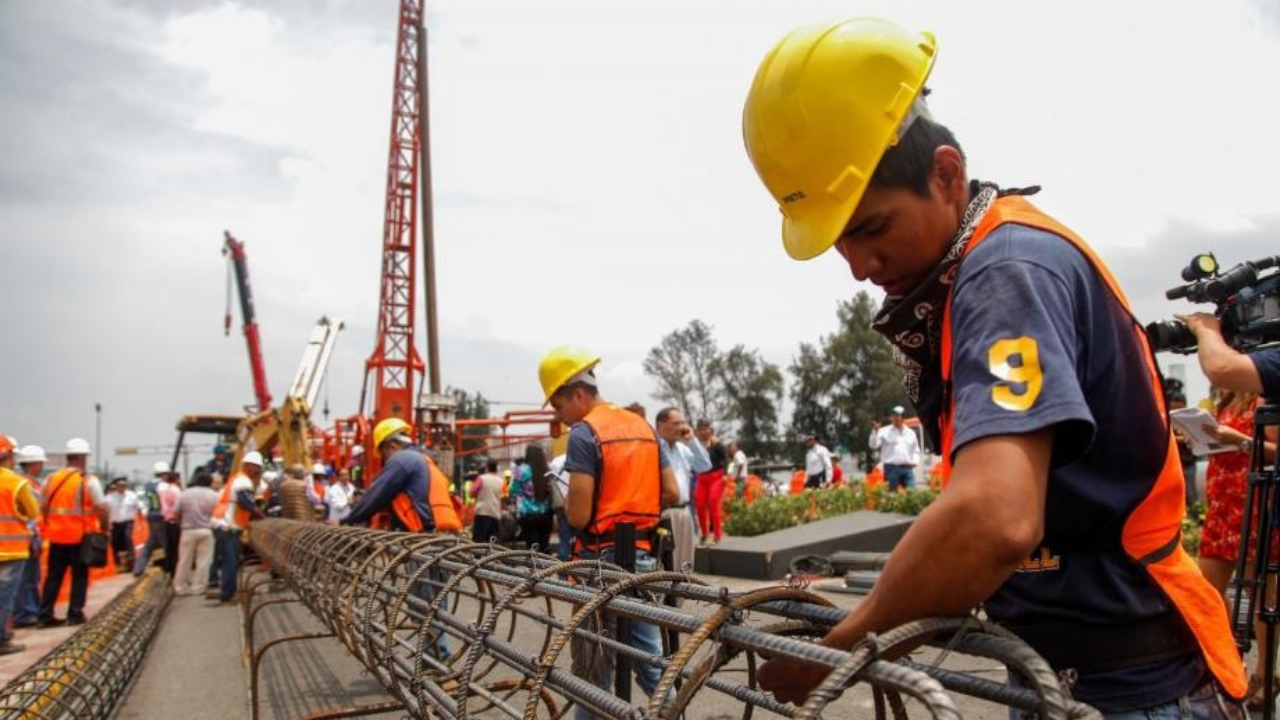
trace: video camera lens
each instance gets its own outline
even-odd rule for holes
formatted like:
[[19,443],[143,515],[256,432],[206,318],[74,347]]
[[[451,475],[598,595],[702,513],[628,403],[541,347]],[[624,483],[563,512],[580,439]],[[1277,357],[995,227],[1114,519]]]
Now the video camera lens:
[[1146,326],[1145,330],[1153,351],[1158,352],[1172,351],[1177,352],[1191,352],[1196,348],[1197,338],[1183,322],[1176,320],[1152,322]]

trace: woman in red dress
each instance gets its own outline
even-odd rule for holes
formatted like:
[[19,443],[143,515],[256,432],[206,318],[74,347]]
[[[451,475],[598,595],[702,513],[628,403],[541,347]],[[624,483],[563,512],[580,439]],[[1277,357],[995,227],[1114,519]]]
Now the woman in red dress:
[[[1244,503],[1247,492],[1247,477],[1251,459],[1249,442],[1254,432],[1254,414],[1259,400],[1255,394],[1220,391],[1217,404],[1218,441],[1237,446],[1235,450],[1212,455],[1208,463],[1206,493],[1207,507],[1200,545],[1198,563],[1204,577],[1224,595],[1236,566],[1241,538]],[[1249,707],[1261,706],[1261,661],[1250,678]],[[1247,572],[1251,580],[1254,574],[1255,545],[1251,542]],[[1257,638],[1263,638],[1263,626],[1256,621]],[[1256,534],[1257,528],[1256,515],[1251,526]],[[1274,539],[1272,553],[1276,552]]]

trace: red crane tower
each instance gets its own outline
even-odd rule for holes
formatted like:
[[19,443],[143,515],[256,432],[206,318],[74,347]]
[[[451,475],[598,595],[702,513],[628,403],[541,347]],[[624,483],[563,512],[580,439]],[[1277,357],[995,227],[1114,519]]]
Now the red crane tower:
[[[368,414],[375,421],[397,416],[409,423],[414,422],[415,379],[420,381],[425,369],[414,342],[415,325],[417,200],[419,189],[419,158],[423,138],[421,112],[425,107],[425,35],[422,0],[402,0],[400,4],[388,164],[382,253],[378,332],[375,349],[366,363],[366,372],[361,401],[361,413],[365,415],[365,401],[371,374],[374,382],[373,406]],[[428,162],[422,165],[424,208],[429,192]]]
[[[259,332],[249,282],[246,256],[243,243],[235,239],[228,231],[224,231],[225,238],[222,253],[229,258],[229,263],[234,271],[244,325],[243,329],[247,344],[253,379],[254,389],[259,411],[270,410],[272,398],[268,388],[262,356]],[[224,323],[224,334],[229,335],[232,320],[230,301],[230,282],[228,282],[227,305]]]

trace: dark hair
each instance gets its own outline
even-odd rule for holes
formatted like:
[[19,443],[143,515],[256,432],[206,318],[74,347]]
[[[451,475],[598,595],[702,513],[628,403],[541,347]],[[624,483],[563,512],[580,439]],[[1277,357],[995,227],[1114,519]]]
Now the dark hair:
[[655,421],[658,423],[664,423],[669,421],[670,415],[674,412],[682,412],[679,408],[672,406],[661,408],[655,417]]
[[934,154],[937,148],[944,145],[954,147],[965,160],[964,153],[953,133],[946,127],[922,115],[916,119],[900,141],[884,153],[871,179],[871,185],[882,187],[905,187],[922,197],[929,197],[928,178],[934,167]]
[[540,502],[546,501],[549,495],[549,483],[547,478],[549,467],[545,452],[541,446],[531,444],[526,450],[524,461],[530,466],[535,499]]
[[207,470],[199,469],[195,474],[188,484],[188,487],[211,487],[212,483],[212,473]]
[[597,386],[582,382],[573,382],[563,386],[552,395],[567,395],[571,394],[573,390],[580,388],[587,392],[591,397],[597,397],[599,393]]
[[498,464],[497,461],[491,460],[485,463],[485,470],[488,472],[496,472],[498,468]]

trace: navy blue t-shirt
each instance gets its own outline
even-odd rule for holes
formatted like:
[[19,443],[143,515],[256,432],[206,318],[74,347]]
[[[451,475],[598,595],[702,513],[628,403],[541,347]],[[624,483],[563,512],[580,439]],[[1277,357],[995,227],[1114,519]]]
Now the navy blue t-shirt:
[[1280,403],[1280,347],[1275,347],[1257,352],[1249,356],[1253,362],[1260,377],[1264,395],[1267,404],[1273,404]]
[[[966,257],[959,268],[952,301],[954,428],[953,455],[980,438],[1054,428],[1053,454],[1048,482],[1044,539],[1028,561],[985,603],[989,617],[1009,625],[1124,624],[1171,613],[1173,605],[1139,564],[1126,556],[1120,540],[1124,521],[1150,491],[1164,463],[1170,438],[1164,415],[1159,411],[1145,354],[1137,338],[1135,324],[1082,253],[1061,237],[1026,226],[1007,224],[995,230]],[[1195,688],[1207,672],[1201,655],[1193,653],[1174,660],[1113,671],[1081,674],[1073,692],[1076,698],[1106,712],[1145,708],[1175,699]]]

